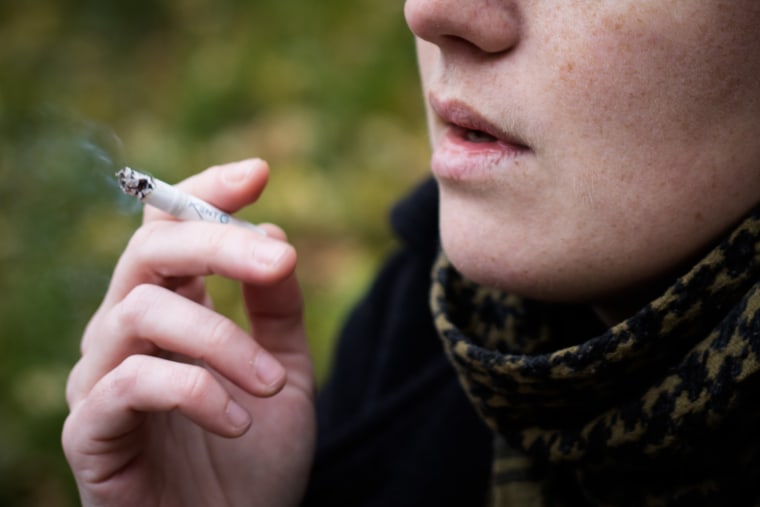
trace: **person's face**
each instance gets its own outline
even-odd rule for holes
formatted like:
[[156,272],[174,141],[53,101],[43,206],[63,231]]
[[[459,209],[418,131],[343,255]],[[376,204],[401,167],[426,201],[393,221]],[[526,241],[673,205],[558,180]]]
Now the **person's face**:
[[432,169],[441,189],[441,231],[444,250],[457,268],[471,279],[530,297],[549,300],[591,302],[601,309],[631,298],[670,276],[746,213],[760,195],[760,1],[751,0],[406,0],[405,15],[416,39],[433,149]]

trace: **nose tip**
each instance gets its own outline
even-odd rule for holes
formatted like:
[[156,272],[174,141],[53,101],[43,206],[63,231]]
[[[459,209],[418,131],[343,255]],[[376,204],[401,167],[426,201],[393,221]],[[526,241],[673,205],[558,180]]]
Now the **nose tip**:
[[418,37],[445,49],[463,45],[473,46],[484,53],[500,53],[508,50],[516,44],[519,36],[519,18],[512,2],[500,0],[406,0],[404,9],[405,17],[410,30]]

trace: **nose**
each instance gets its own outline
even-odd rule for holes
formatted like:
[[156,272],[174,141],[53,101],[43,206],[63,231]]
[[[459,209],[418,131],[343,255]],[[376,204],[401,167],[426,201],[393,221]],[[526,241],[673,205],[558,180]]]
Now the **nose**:
[[404,10],[407,23],[415,35],[438,46],[443,50],[464,46],[474,47],[485,53],[500,53],[511,49],[519,40],[519,14],[513,0],[406,0]]

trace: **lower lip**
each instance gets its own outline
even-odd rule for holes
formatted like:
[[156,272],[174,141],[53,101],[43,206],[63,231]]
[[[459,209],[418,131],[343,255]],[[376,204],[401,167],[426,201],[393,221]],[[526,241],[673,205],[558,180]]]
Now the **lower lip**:
[[455,127],[449,125],[434,147],[431,163],[431,168],[435,176],[441,179],[460,181],[477,181],[488,180],[514,166],[518,158],[530,151],[524,146],[511,144],[502,141],[482,142],[473,142],[466,139],[466,130]]

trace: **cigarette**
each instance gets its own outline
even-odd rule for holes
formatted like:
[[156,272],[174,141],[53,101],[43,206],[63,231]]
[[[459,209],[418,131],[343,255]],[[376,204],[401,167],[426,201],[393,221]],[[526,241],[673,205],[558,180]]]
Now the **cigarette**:
[[238,219],[206,202],[154,177],[128,167],[124,167],[115,173],[122,192],[136,198],[145,204],[152,206],[182,220],[197,220],[225,224],[231,224],[251,229],[263,235],[267,234],[262,228],[246,221]]

